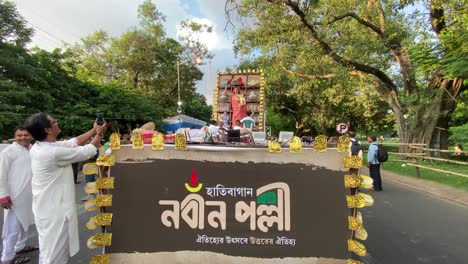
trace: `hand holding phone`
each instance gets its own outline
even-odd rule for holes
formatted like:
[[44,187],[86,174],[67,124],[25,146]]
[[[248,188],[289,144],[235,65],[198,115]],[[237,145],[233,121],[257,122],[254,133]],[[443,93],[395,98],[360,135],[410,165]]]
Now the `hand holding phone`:
[[100,126],[104,124],[104,122],[103,113],[98,113],[97,116],[97,124]]

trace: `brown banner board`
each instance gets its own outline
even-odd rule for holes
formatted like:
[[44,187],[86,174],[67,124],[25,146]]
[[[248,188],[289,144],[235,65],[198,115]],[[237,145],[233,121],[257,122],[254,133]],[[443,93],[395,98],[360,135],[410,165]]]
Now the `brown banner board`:
[[106,210],[114,213],[112,226],[106,230],[113,234],[112,245],[106,248],[106,253],[144,253],[190,251],[204,251],[221,253],[227,255],[260,258],[313,257],[344,259],[348,256],[347,249],[347,239],[351,236],[346,223],[349,211],[346,205],[344,182],[344,172],[310,164],[290,162],[286,163],[268,162],[232,162],[238,154],[234,153],[222,153],[226,162],[216,161],[176,159],[155,159],[142,162],[117,162],[110,172],[115,178],[115,187],[112,191],[114,204]]

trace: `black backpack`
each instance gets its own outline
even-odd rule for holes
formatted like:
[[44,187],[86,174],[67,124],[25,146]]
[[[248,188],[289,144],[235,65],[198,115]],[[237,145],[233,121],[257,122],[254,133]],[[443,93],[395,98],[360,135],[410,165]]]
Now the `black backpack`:
[[352,141],[350,142],[352,142],[350,150],[351,151],[351,155],[353,156],[357,156],[362,149],[362,147],[358,141],[356,140]]
[[386,162],[388,159],[388,153],[386,149],[385,149],[383,145],[379,144],[377,145],[378,147],[376,157],[379,162]]

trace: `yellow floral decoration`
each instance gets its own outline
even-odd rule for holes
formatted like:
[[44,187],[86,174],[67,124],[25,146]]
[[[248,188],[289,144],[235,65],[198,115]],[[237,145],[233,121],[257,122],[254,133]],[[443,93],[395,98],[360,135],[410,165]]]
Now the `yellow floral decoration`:
[[84,175],[89,175],[98,174],[98,168],[96,163],[94,162],[92,163],[87,163],[83,165],[83,167],[82,171]]
[[96,164],[99,166],[104,166],[108,167],[116,165],[115,164],[115,156],[112,154],[108,155],[105,155],[98,157]]
[[88,194],[98,193],[99,191],[98,186],[97,188],[96,182],[88,182],[84,188],[85,192]]
[[348,208],[361,208],[367,206],[372,206],[374,202],[374,200],[370,195],[362,193],[359,193],[355,195],[346,195],[346,197]]
[[350,230],[354,230],[355,232],[355,237],[361,240],[366,240],[368,235],[367,231],[364,228],[362,222],[361,222],[356,218],[352,216],[349,216],[348,219],[348,225]]
[[348,241],[348,251],[352,252],[360,256],[365,256],[367,253],[366,249],[364,245],[354,240],[350,239]]
[[108,254],[98,254],[100,255],[93,256],[91,259],[90,264],[109,264],[110,262],[110,255]]
[[152,137],[152,150],[156,151],[160,151],[164,150],[164,144],[163,135],[160,133],[155,133]]
[[99,214],[90,218],[90,220],[86,223],[86,227],[89,229],[94,229],[99,226],[110,226],[112,222],[113,213],[102,213],[100,214]]
[[111,150],[119,150],[121,146],[120,137],[121,136],[117,133],[112,133],[110,136],[110,146]]
[[345,264],[363,264],[365,263],[355,260],[351,259],[347,259],[347,263]]
[[291,141],[289,146],[290,148],[290,152],[293,153],[302,153],[302,143],[300,138],[296,136],[294,136]]
[[350,147],[350,137],[346,135],[343,135],[339,137],[338,141],[337,150],[338,152],[342,152],[349,151]]
[[97,195],[96,200],[96,205],[100,207],[111,206],[112,206],[112,194],[100,194],[102,195]]
[[320,135],[316,137],[314,143],[314,151],[317,152],[326,152],[327,148],[327,137],[324,135]]
[[143,149],[144,147],[144,145],[142,137],[141,132],[133,132],[131,137],[132,143],[132,149]]
[[87,240],[87,244],[88,248],[92,249],[96,249],[96,248],[105,246],[109,246],[111,245],[112,237],[112,233],[100,233],[91,237]]
[[114,181],[115,177],[101,177],[96,180],[96,187],[99,189],[113,189],[114,187]]
[[279,143],[274,141],[270,141],[272,140],[268,141],[268,148],[270,153],[280,153],[281,151],[281,147]]
[[363,159],[361,157],[355,156],[345,156],[344,159],[344,164],[345,168],[348,168],[357,169],[361,168],[363,163]]
[[186,140],[186,138],[184,134],[182,133],[178,133],[176,134],[175,143],[175,150],[186,150],[187,145]]

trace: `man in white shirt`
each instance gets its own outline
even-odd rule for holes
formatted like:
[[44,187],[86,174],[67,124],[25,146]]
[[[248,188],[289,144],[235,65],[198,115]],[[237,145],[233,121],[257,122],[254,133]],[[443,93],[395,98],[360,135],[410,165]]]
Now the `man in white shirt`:
[[29,153],[30,143],[33,139],[24,127],[18,126],[15,130],[14,138],[15,142],[3,150],[0,154],[0,206],[5,209],[5,213],[2,236],[3,242],[3,248],[1,260],[3,264],[18,263],[22,263],[30,261],[30,257],[16,256],[16,252],[20,253],[32,251],[39,248],[25,245],[28,238],[28,231],[34,223],[34,218],[32,208],[32,202],[31,179],[32,175],[31,168],[31,162]]
[[[75,200],[75,190],[71,163],[87,160],[96,155],[99,146],[103,136],[107,129],[106,122],[100,127],[95,121],[93,129],[75,138],[65,141],[57,142],[57,137],[61,132],[56,120],[45,113],[37,113],[27,119],[25,125],[28,131],[37,141],[30,150],[32,173],[32,186],[33,202],[32,206],[36,225],[39,235],[39,243],[40,251],[39,264],[66,264],[70,256],[75,255],[79,250],[78,224]],[[81,146],[93,136],[95,136],[88,145]]]
[[241,120],[239,121],[242,123],[243,127],[244,128],[252,130],[255,128],[255,120],[251,117],[252,113],[251,111],[247,111],[247,116],[246,116]]

